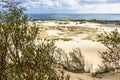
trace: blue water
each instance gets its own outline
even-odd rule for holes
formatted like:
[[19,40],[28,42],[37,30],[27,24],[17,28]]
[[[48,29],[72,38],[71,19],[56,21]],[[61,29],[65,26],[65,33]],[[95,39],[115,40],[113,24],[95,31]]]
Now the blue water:
[[120,20],[120,14],[28,14],[29,17],[33,20],[110,20],[111,21]]

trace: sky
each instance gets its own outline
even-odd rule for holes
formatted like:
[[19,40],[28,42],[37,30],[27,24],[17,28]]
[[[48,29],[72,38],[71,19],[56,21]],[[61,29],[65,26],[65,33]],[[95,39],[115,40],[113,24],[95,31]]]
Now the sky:
[[23,4],[20,5],[27,8],[26,14],[27,13],[47,13],[45,14],[49,13],[47,14],[52,13],[56,13],[60,14],[61,13],[114,13],[119,14],[120,12],[120,0],[16,0],[19,1]]

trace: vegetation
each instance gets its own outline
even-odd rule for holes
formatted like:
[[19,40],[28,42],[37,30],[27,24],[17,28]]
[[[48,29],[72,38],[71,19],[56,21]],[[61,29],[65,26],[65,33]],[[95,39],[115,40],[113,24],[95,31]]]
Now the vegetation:
[[72,62],[70,66],[72,68],[73,66],[73,71],[78,72],[84,72],[85,62],[84,63],[84,58],[82,54],[80,49],[78,48],[74,49],[73,50],[73,51],[68,54],[70,54],[71,62]]
[[100,41],[109,49],[107,51],[101,52],[100,51],[100,56],[103,60],[103,64],[104,64],[102,68],[104,67],[103,72],[112,72],[110,71],[115,72],[120,72],[120,34],[117,29],[115,30],[110,33],[106,33],[102,36],[104,36],[104,39]]
[[69,24],[71,22],[68,20],[64,21],[59,21],[58,24],[63,25]]
[[69,77],[64,77],[64,73],[62,73],[62,75],[57,74],[54,67],[55,60],[53,56],[54,53],[56,48],[53,41],[49,41],[45,40],[36,43],[36,37],[38,32],[38,28],[33,24],[33,26],[29,25],[27,21],[29,20],[27,16],[22,12],[26,9],[20,7],[18,2],[10,1],[6,1],[4,7],[7,8],[3,10],[0,14],[0,80],[66,80],[64,79],[69,80]]
[[69,36],[74,36],[80,34],[90,33],[94,33],[98,30],[92,28],[82,27],[83,26],[79,27],[77,26],[74,26],[70,27],[66,27],[66,30],[65,28],[64,30],[65,27],[57,27],[59,31],[60,29],[62,32],[66,32],[64,34],[68,35]]
[[[65,77],[65,75],[63,71],[59,72],[58,71],[56,66],[57,64],[62,65],[64,69],[71,72],[80,73],[85,72],[85,61],[83,56],[79,48],[72,49],[74,50],[68,53],[68,54],[64,52],[64,50],[56,48],[55,43],[51,40],[37,40],[38,34],[38,26],[37,28],[33,22],[33,25],[28,24],[28,22],[26,22],[30,19],[23,13],[25,9],[21,7],[20,7],[18,2],[10,1],[6,1],[5,4],[3,11],[0,14],[0,80],[69,80],[70,76]],[[116,30],[109,33],[105,33],[101,41],[108,49],[108,51],[102,52],[100,52],[100,56],[103,60],[103,66],[100,66],[100,71],[97,72],[100,73],[113,71],[114,72],[119,72],[120,70],[120,35],[117,30]],[[67,27],[68,31],[65,33],[69,33],[70,35],[74,35],[86,32],[86,33],[91,32],[95,33],[93,32],[97,31],[95,29],[80,27]],[[68,41],[72,39],[70,38],[57,38],[55,39],[60,39],[66,41]],[[63,24],[68,24],[67,22],[65,23],[60,23]],[[90,68],[88,71],[90,72]]]
[[76,73],[83,73],[84,72],[85,64],[84,58],[82,54],[81,55],[81,50],[78,48],[74,48],[76,49],[72,49],[74,50],[68,53],[68,54],[63,51],[65,50],[59,49],[57,51],[59,55],[56,56],[58,60],[56,60],[60,62],[58,63],[61,64],[65,70]]
[[[67,41],[71,41],[73,39],[71,38],[66,38],[68,37],[64,38],[65,37],[61,38],[57,37],[53,36],[54,37],[47,37],[42,39],[44,39],[56,41],[60,40]],[[39,40],[43,38],[37,38]]]
[[[40,29],[38,35],[39,33],[38,38],[39,39],[44,38],[44,39],[59,40],[68,41],[72,40],[71,36],[72,37],[80,35],[83,36],[82,39],[91,40],[95,40],[100,38],[96,35],[96,32],[99,30],[96,29],[84,27],[73,26],[69,27],[65,26],[49,26],[51,27],[46,26],[41,28]],[[54,35],[50,35],[46,32],[49,30],[53,30],[57,31],[54,33],[58,34],[56,35],[52,34]]]

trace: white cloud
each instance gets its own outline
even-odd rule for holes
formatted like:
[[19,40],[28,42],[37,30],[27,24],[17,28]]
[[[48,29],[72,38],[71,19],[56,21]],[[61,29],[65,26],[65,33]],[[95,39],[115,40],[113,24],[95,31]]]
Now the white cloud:
[[78,8],[80,5],[77,0],[71,0],[67,1],[69,0],[64,1],[60,0],[61,4],[61,5],[65,5],[63,7],[67,6],[67,7],[71,9]]
[[24,2],[23,5],[29,9],[29,10],[35,8],[33,9],[38,9],[47,10],[47,9],[51,10],[49,9],[53,10],[51,9],[60,10],[58,9],[67,10],[65,9],[73,11],[76,13],[82,13],[80,12],[87,13],[120,13],[120,5],[119,1],[118,3],[110,3],[108,2],[116,1],[116,2],[120,0],[26,0],[25,4]]
[[[90,4],[81,6],[78,12],[89,13],[120,13],[120,3],[115,3],[117,4],[111,3],[109,4]],[[77,9],[76,8],[76,10],[77,10]],[[84,9],[84,10],[83,11],[83,9]]]
[[36,0],[38,1],[27,0],[25,4],[24,2],[23,4],[25,7],[38,8],[42,8],[40,7],[45,8],[75,8],[79,6],[78,0],[55,0],[57,1],[49,0]]
[[82,1],[86,1],[97,2],[106,2],[106,0],[84,0]]

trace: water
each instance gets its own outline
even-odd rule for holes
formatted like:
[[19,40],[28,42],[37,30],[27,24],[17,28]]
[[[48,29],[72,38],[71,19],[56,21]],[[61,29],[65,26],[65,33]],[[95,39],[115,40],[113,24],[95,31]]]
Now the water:
[[29,18],[30,16],[32,20],[107,20],[111,21],[120,20],[120,14],[28,14]]

